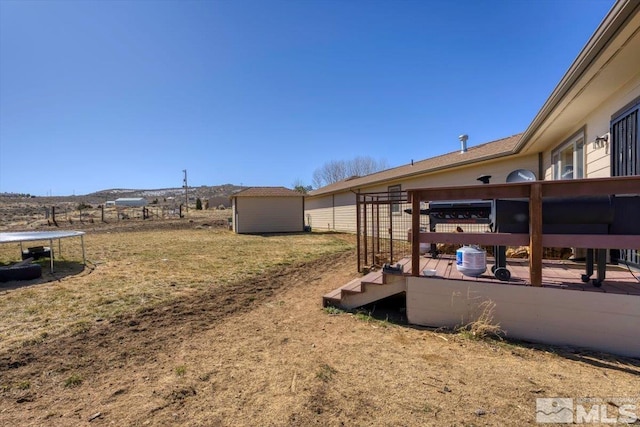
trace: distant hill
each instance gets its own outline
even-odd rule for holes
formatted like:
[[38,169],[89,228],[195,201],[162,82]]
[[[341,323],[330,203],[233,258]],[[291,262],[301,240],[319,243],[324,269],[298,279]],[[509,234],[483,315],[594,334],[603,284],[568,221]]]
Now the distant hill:
[[[4,192],[0,194],[0,200],[7,201],[23,201],[30,200],[38,204],[71,203],[86,203],[92,205],[97,205],[120,198],[144,197],[150,203],[156,202],[161,203],[174,199],[178,203],[185,203],[185,188],[165,188],[163,189],[108,189],[84,195],[64,196],[34,196],[26,194]],[[203,202],[208,201],[210,207],[217,207],[221,205],[227,207],[231,206],[230,195],[248,187],[229,184],[214,186],[188,187],[189,205],[195,204],[198,197]]]

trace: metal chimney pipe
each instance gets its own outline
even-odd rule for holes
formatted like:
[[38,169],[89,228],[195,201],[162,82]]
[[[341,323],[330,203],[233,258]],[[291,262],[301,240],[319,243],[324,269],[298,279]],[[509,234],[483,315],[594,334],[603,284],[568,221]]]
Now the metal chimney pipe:
[[459,152],[463,153],[467,152],[467,144],[468,136],[467,134],[463,134],[458,137],[461,142],[461,151]]

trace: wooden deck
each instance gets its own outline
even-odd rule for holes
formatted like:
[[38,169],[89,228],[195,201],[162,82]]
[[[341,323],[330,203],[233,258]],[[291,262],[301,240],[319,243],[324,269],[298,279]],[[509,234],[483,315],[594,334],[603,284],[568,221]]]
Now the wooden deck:
[[[632,274],[626,266],[607,265],[606,277],[601,286],[597,288],[590,283],[583,283],[580,276],[585,273],[585,263],[561,260],[543,260],[542,267],[542,286],[556,288],[585,291],[632,295],[640,295],[640,273],[636,272]],[[439,278],[469,281],[489,282],[502,285],[531,285],[530,280],[528,259],[508,259],[507,268],[511,273],[511,279],[507,282],[498,280],[491,274],[490,267],[493,263],[492,259],[488,259],[488,270],[481,276],[476,278],[462,275],[455,267],[455,256],[443,255],[436,259],[420,257],[420,272],[429,269],[437,270],[435,277]],[[410,272],[410,261],[405,266],[406,271]]]
[[[640,283],[636,277],[640,276],[623,266],[608,265],[605,278],[600,287],[580,281],[585,269],[584,263],[569,261],[543,260],[541,286],[534,286],[529,281],[529,265],[527,259],[511,259],[506,262],[512,278],[507,282],[496,279],[488,268],[486,273],[478,277],[464,276],[457,271],[454,257],[445,255],[435,259],[420,257],[420,272],[427,269],[435,270],[435,276],[412,276],[413,269],[409,257],[400,261],[404,274],[386,274],[381,271],[371,272],[323,296],[323,305],[352,309],[375,302],[392,295],[405,293],[407,319],[410,324],[439,328],[443,327],[454,329],[477,320],[487,307],[491,307],[492,319],[508,337],[547,344],[577,346],[632,357],[640,357],[640,341],[636,340],[640,317]],[[490,258],[488,266],[494,265]]]
[[[542,288],[548,288],[601,293],[640,296],[640,272],[632,273],[626,266],[607,265],[605,278],[600,287],[595,287],[591,282],[585,283],[580,280],[585,271],[585,263],[561,260],[542,260]],[[411,259],[407,257],[397,262],[403,266],[404,275],[389,275],[377,270],[355,279],[323,296],[323,306],[333,305],[351,309],[383,298],[404,291],[398,284],[399,280],[410,276],[412,270]],[[495,278],[489,269],[493,264],[493,259],[489,258],[487,271],[479,277],[464,276],[457,270],[454,255],[442,255],[438,258],[420,257],[420,272],[427,270],[436,270],[435,276],[429,277],[421,277],[428,280],[437,279],[489,283],[502,286],[531,286],[528,259],[508,259],[507,268],[511,274],[510,281],[501,281]]]

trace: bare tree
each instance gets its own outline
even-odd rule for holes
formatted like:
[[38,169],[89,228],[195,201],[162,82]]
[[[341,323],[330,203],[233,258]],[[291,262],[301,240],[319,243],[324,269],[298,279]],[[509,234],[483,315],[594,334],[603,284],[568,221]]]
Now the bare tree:
[[348,162],[348,177],[355,176],[363,176],[383,170],[388,168],[386,160],[381,160],[377,161],[371,157],[367,156],[359,156]]
[[293,189],[301,193],[306,194],[314,188],[310,185],[305,185],[303,181],[300,179],[296,179],[293,184]]
[[314,188],[318,188],[349,178],[357,176],[364,176],[388,168],[386,160],[377,161],[369,156],[359,156],[349,161],[339,160],[335,160],[327,162],[321,167],[315,170],[313,174],[312,181]]
[[312,184],[315,188],[319,188],[323,186],[324,180],[322,176],[322,172],[318,167],[313,173],[312,180]]

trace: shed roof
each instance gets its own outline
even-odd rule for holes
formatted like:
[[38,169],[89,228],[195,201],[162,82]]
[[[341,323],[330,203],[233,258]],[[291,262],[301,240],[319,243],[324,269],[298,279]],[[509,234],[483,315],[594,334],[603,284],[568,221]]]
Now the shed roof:
[[305,196],[301,193],[284,187],[250,187],[232,195],[232,197],[301,197]]
[[346,190],[409,177],[444,169],[515,154],[515,148],[522,134],[517,134],[505,138],[471,147],[461,154],[460,150],[393,168],[361,177],[353,177],[334,183],[313,191],[309,195],[314,196]]

